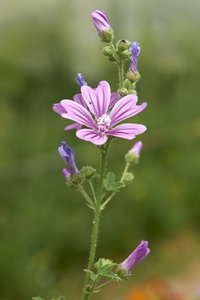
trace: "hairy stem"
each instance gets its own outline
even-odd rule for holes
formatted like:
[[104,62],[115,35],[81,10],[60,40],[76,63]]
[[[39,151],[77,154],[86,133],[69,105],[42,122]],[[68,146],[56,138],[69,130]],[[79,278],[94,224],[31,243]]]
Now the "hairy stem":
[[[109,140],[106,145],[104,147],[102,146],[100,147],[101,153],[101,165],[100,174],[97,192],[95,209],[94,210],[93,227],[92,231],[91,242],[89,258],[87,269],[88,270],[92,270],[94,265],[97,244],[99,232],[99,228],[101,213],[101,206],[103,187],[103,181],[105,174],[107,161],[107,157],[109,144]],[[87,272],[86,274],[84,287],[83,290],[82,300],[88,300],[92,292],[92,290],[90,284],[90,274]]]

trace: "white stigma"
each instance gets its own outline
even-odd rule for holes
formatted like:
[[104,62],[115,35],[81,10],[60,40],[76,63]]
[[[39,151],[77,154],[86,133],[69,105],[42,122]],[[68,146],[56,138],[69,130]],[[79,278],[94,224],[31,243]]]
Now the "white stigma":
[[99,131],[103,133],[104,132],[109,129],[111,123],[111,119],[109,115],[105,114],[102,115],[102,116],[98,118],[97,123]]

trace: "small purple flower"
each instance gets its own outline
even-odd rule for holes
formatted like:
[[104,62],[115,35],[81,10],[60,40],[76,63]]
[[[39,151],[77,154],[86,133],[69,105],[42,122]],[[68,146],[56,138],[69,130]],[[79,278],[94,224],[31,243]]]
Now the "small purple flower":
[[87,85],[87,84],[84,79],[84,76],[80,73],[79,72],[75,78],[75,81],[81,86]]
[[91,14],[93,23],[97,31],[99,36],[101,36],[103,31],[104,31],[108,32],[111,27],[109,22],[106,16],[105,12],[98,10],[96,10]]
[[131,117],[139,113],[145,108],[147,104],[143,103],[140,105],[136,105],[138,99],[136,95],[132,94],[126,96],[118,100],[118,94],[116,93],[111,94],[109,82],[101,81],[96,89],[86,86],[81,86],[81,96],[79,93],[79,99],[85,103],[80,103],[77,101],[68,100],[63,100],[58,104],[54,104],[53,109],[64,118],[72,120],[82,126],[87,128],[79,128],[76,132],[77,137],[84,140],[92,142],[93,144],[100,145],[104,144],[107,140],[109,136],[113,136],[131,140],[135,138],[136,135],[143,133],[146,129],[145,125],[139,124],[126,123],[115,126],[115,125],[126,119]]
[[66,179],[68,179],[70,175],[78,174],[78,170],[75,163],[74,158],[74,151],[68,146],[66,142],[63,141],[62,144],[63,145],[58,148],[58,151],[61,157],[66,163],[68,165],[69,169],[64,168],[63,171],[63,173]]
[[134,74],[138,69],[138,65],[137,67],[138,62],[138,58],[140,51],[140,46],[138,42],[134,41],[131,45],[129,49],[131,54],[130,61],[130,68],[129,66],[130,71]]
[[140,155],[141,150],[143,145],[141,141],[137,141],[133,146],[129,152],[130,153],[135,153],[138,158]]
[[133,267],[139,263],[149,254],[150,250],[148,247],[148,241],[144,241],[142,240],[141,242],[133,252],[123,261],[121,265],[121,269],[124,269],[129,273]]

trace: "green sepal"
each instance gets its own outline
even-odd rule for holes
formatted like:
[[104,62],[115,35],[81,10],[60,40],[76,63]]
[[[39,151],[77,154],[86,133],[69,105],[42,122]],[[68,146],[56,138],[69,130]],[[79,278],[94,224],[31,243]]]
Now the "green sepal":
[[127,78],[132,82],[136,82],[140,80],[141,78],[141,74],[137,71],[134,73],[133,73],[129,70],[126,75]]
[[125,186],[125,184],[119,181],[115,181],[115,177],[116,177],[114,173],[112,172],[108,172],[105,178],[104,179],[103,184],[106,191],[110,192],[114,192],[119,190]]
[[100,258],[95,264],[94,266],[97,271],[97,274],[101,277],[107,278],[118,281],[121,280],[121,279],[115,271],[116,266],[118,266],[118,264],[112,262],[111,260],[103,258]]
[[130,41],[122,39],[123,40],[119,40],[116,44],[116,48],[120,51],[122,51],[126,50],[130,47],[131,43]]
[[104,42],[108,43],[112,42],[112,41],[114,37],[114,33],[111,27],[108,31],[102,31],[100,37],[101,41]]
[[83,166],[79,172],[80,176],[82,179],[82,180],[86,179],[90,179],[95,175],[96,171],[97,170],[90,166]]
[[127,184],[133,181],[134,177],[133,173],[131,172],[126,172],[123,178],[123,182],[126,184]]

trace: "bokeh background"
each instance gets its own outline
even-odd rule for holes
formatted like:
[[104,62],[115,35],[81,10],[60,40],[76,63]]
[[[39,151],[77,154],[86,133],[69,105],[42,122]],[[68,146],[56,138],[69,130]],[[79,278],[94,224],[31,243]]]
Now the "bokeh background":
[[[139,69],[143,77],[138,86],[139,102],[148,101],[148,108],[133,120],[147,125],[148,131],[141,136],[144,145],[140,162],[134,171],[135,181],[112,201],[104,213],[102,220],[98,252],[98,257],[108,257],[120,263],[142,239],[148,239],[152,254],[142,263],[135,268],[133,276],[125,283],[114,284],[107,288],[95,299],[138,299],[131,292],[137,286],[145,286],[154,281],[158,286],[166,283],[177,293],[189,296],[195,296],[200,285],[200,232],[200,191],[199,187],[200,159],[200,105],[199,92],[200,46],[199,34],[200,18],[200,0],[125,0],[121,1],[91,0],[42,0],[18,1],[2,0],[0,12],[0,99],[1,103],[0,116],[0,180],[1,184],[0,235],[0,300],[24,300],[39,295],[49,300],[62,294],[72,299],[80,299],[81,288],[84,275],[82,269],[86,266],[89,246],[92,214],[81,197],[76,191],[67,189],[61,170],[64,165],[57,153],[57,148],[62,140],[66,140],[74,150],[78,167],[89,164],[98,168],[99,160],[98,150],[91,144],[76,139],[74,132],[64,132],[63,127],[70,123],[52,112],[52,104],[64,98],[70,98],[80,90],[74,79],[77,72],[82,72],[87,82],[94,87],[103,79],[110,81],[113,92],[117,87],[116,66],[106,60],[101,53],[103,47],[92,24],[90,15],[93,10],[98,9],[105,10],[115,32],[116,40],[121,39],[137,40],[142,48],[139,60]],[[124,165],[123,157],[133,144],[129,141],[116,140],[111,148],[109,170],[114,170],[119,177]]]

